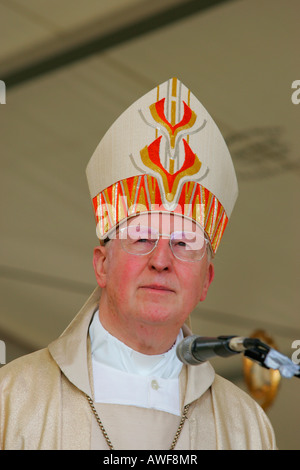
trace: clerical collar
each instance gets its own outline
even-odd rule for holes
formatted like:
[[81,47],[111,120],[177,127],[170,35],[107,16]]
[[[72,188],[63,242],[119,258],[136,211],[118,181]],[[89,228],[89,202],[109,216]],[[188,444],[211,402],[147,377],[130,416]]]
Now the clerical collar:
[[146,355],[138,352],[129,347],[113,336],[109,332],[105,330],[100,321],[99,316],[99,311],[97,310],[91,323],[89,331],[91,342],[91,350],[93,360],[106,366],[125,372],[142,376],[153,376],[165,379],[172,379],[178,377],[182,367],[182,363],[178,359],[176,353],[177,344],[183,339],[183,334],[181,330],[172,348],[164,354],[154,355]]

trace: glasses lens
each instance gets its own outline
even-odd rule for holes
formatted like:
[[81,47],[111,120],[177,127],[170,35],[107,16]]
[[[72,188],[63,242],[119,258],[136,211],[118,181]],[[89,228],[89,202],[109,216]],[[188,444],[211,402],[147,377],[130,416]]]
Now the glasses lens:
[[205,254],[206,248],[206,240],[203,232],[178,231],[171,234],[171,244],[172,250],[175,256],[180,259],[190,261],[197,260],[201,260]]
[[127,252],[131,254],[139,254],[141,255],[150,253],[154,248],[159,237],[159,233],[148,227],[137,225],[132,225],[125,228],[120,231],[120,237],[123,249]]
[[136,255],[145,255],[151,253],[157,245],[160,235],[170,237],[170,245],[174,256],[181,260],[188,261],[197,261],[202,259],[206,251],[206,243],[207,241],[203,233],[199,231],[175,231],[169,236],[166,234],[160,234],[158,230],[150,227],[138,225],[131,225],[123,228],[119,231],[119,236],[123,249],[128,253]]

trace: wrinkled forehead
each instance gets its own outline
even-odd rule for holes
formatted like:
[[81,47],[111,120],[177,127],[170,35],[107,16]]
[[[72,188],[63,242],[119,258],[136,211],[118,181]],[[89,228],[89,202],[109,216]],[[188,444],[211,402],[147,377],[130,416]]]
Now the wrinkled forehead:
[[148,227],[159,230],[160,233],[168,234],[177,231],[182,231],[199,232],[203,233],[203,229],[196,223],[192,220],[179,214],[177,214],[166,212],[150,212],[137,215],[126,220],[126,224],[121,224],[120,228],[126,225],[128,226],[137,225],[141,226]]

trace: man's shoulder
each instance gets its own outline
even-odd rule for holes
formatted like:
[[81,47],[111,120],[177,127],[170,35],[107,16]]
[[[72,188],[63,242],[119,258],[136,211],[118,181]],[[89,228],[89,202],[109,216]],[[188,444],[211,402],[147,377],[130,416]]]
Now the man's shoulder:
[[244,406],[246,405],[251,408],[256,409],[256,408],[260,409],[260,407],[254,399],[246,392],[232,382],[225,378],[217,374],[216,373],[214,381],[212,385],[212,392],[216,397],[220,396],[224,404],[227,403],[231,405],[237,405],[241,404]]
[[211,387],[213,399],[216,406],[219,406],[225,413],[227,412],[232,415],[234,420],[238,416],[242,419],[246,419],[250,425],[251,422],[258,422],[268,426],[270,425],[269,420],[263,409],[261,407],[249,394],[233,383],[223,377],[216,374],[215,379]]
[[223,393],[231,395],[233,394],[237,394],[237,397],[241,399],[252,400],[250,396],[244,391],[239,387],[229,380],[224,377],[217,374],[216,373],[214,381],[212,385],[215,391],[217,392],[221,391]]
[[29,381],[33,384],[35,379],[37,384],[43,379],[50,376],[54,373],[59,370],[59,369],[56,363],[53,359],[47,348],[45,348],[15,359],[12,361],[0,368],[0,389],[2,389],[9,385],[15,385],[15,386],[28,383]]
[[216,374],[211,390],[215,417],[218,422],[220,433],[226,437],[226,431],[225,427],[231,431],[229,437],[229,448],[236,449],[276,449],[276,441],[273,428],[267,416],[264,411],[256,401],[246,392],[230,381]]

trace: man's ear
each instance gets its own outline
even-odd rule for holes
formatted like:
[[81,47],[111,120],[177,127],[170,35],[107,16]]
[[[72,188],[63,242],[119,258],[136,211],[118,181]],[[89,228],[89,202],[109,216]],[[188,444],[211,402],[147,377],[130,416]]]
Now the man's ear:
[[207,269],[206,276],[204,281],[203,288],[201,293],[200,300],[201,301],[205,300],[209,287],[212,282],[214,278],[214,265],[210,262],[208,267]]
[[107,250],[105,246],[100,246],[94,247],[93,258],[93,264],[95,275],[98,285],[103,289],[106,285],[106,278],[107,254]]

